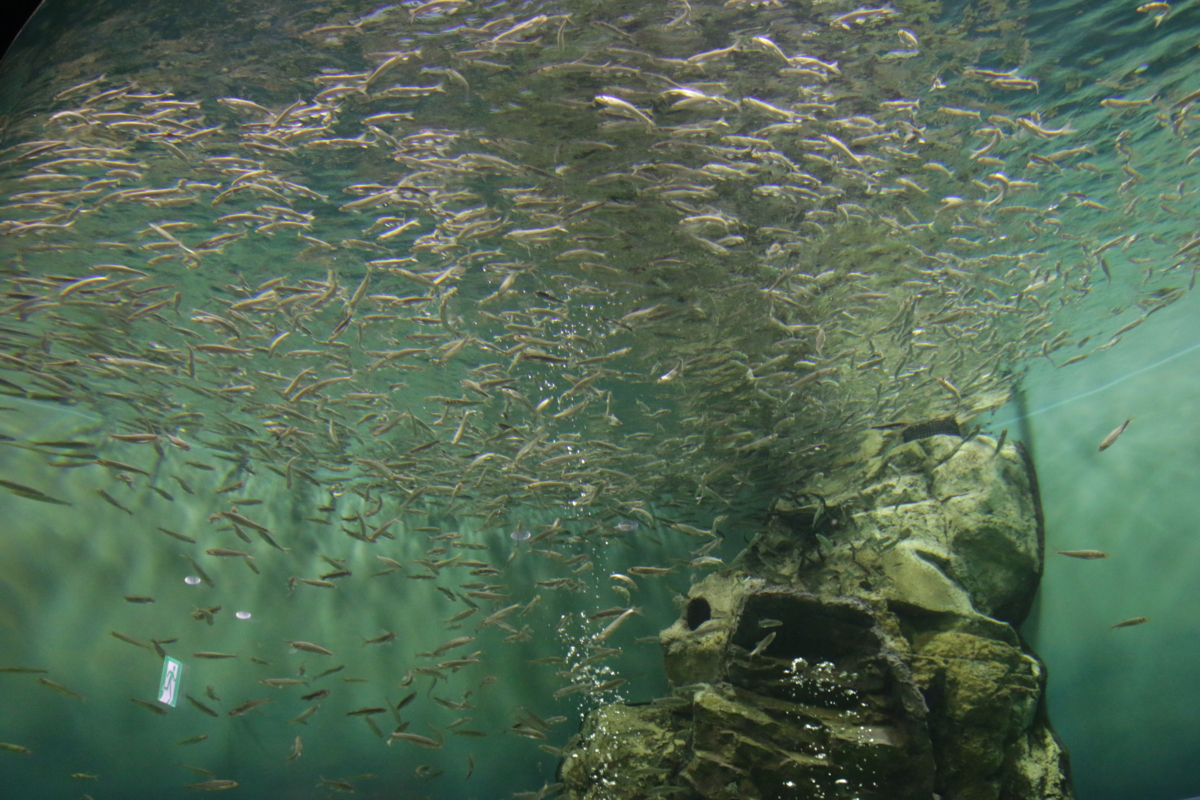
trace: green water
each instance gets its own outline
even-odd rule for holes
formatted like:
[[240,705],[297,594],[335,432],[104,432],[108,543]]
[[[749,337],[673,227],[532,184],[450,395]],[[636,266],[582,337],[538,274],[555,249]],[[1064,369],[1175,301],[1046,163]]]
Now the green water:
[[[175,796],[203,780],[233,780],[244,797],[325,797],[349,784],[364,797],[505,797],[554,784],[558,755],[588,709],[667,694],[658,640],[692,581],[736,558],[778,497],[837,494],[855,485],[872,429],[948,416],[1026,442],[1040,470],[1048,549],[1105,549],[1102,562],[1048,558],[1038,610],[1023,630],[1050,667],[1049,712],[1072,756],[1078,797],[1168,800],[1197,793],[1192,526],[1196,352],[1193,241],[1193,65],[1200,14],[1182,2],[1159,24],[1129,3],[894,3],[875,14],[845,2],[288,4],[72,3],[48,2],[0,66],[0,211],[1,474],[0,665],[47,671],[5,673],[0,739],[33,752],[0,752],[5,791],[18,798]],[[186,664],[182,690],[218,713],[154,704],[163,660],[151,641]],[[640,609],[601,642],[606,609]],[[1103,454],[1098,442],[1128,417],[1130,428]],[[402,727],[439,747],[387,737]],[[1141,615],[1149,624],[1112,631],[1110,624]],[[314,642],[333,656],[291,648],[290,641]],[[578,667],[602,646],[621,653]],[[241,702],[272,701],[231,718]],[[84,697],[54,693],[39,676]]]

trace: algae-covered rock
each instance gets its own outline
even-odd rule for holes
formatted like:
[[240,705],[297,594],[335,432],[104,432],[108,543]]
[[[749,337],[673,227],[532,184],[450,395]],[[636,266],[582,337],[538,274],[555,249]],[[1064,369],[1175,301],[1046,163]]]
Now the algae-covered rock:
[[629,706],[618,703],[603,707],[589,715],[581,733],[568,747],[569,752],[560,766],[560,778],[569,794],[582,800],[608,800],[619,797],[646,797],[660,787],[670,786],[669,779],[677,774],[691,756],[686,735],[686,726],[675,721],[675,710],[655,706]]
[[676,686],[717,681],[722,679],[725,662],[725,653],[732,621],[746,594],[764,585],[765,581],[744,576],[740,577],[714,573],[708,576],[693,588],[683,614],[678,621],[660,633],[660,643],[663,648],[668,679]]
[[[997,797],[1012,749],[1033,725],[1044,686],[1044,670],[1038,661],[1012,644],[955,630],[934,635],[914,652],[914,676],[930,708],[930,731],[938,762],[938,788],[948,797]],[[973,787],[975,794],[966,792]]]
[[[976,609],[983,614],[1019,624],[1027,614],[1043,568],[1043,553],[1040,521],[1025,465],[1014,448],[996,452],[990,443],[972,440],[961,447],[952,459],[932,471],[931,493],[940,501],[945,522],[954,577],[971,596]],[[941,442],[928,446],[936,452],[952,446],[949,437],[934,437]]]
[[[906,551],[881,558],[880,565],[890,582],[884,594],[917,607],[933,604],[929,609],[962,612],[962,601],[967,600],[976,612],[1019,625],[1028,612],[1043,566],[1042,536],[1036,496],[1023,458],[1012,445],[996,450],[994,441],[981,437],[965,441],[956,436],[940,435],[900,445],[887,455],[887,465],[902,472],[866,486],[856,497],[864,509],[855,516],[859,527],[898,550],[901,543]],[[953,591],[916,560],[930,564],[958,588]]]
[[693,706],[693,757],[681,774],[682,781],[703,797],[724,798],[806,796],[833,798],[911,797],[926,800],[931,787],[914,780],[908,735],[900,728],[884,724],[870,727],[852,722],[853,713],[835,713],[818,706],[806,706],[761,697],[725,684],[697,691]]
[[932,546],[922,547],[909,542],[901,542],[880,557],[879,566],[886,580],[877,590],[886,599],[908,607],[927,611],[969,614],[974,611],[969,594],[946,574],[935,560],[934,553],[945,559]]
[[1018,450],[986,438],[938,434],[885,449],[864,473],[862,485],[832,497],[804,494],[773,503],[765,527],[729,569],[710,574],[690,588],[680,619],[659,634],[673,696],[642,707],[611,706],[593,713],[563,762],[562,777],[570,798],[612,799],[665,796],[722,800],[789,797],[855,800],[1071,800],[1068,758],[1049,726],[1044,707],[1045,670],[1015,630],[1029,610],[1042,571],[1042,523],[1033,468]]
[[1042,800],[1071,800],[1074,796],[1071,786],[1069,758],[1063,746],[1057,739],[1046,721],[1042,720],[1022,735],[1009,749],[1001,781],[1002,791],[999,800],[1025,800],[1030,797]]

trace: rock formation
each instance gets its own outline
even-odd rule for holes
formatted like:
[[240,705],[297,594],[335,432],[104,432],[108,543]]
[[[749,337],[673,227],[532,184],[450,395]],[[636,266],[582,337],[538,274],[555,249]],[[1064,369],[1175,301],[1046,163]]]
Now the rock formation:
[[1072,796],[1067,755],[1050,728],[1044,704],[1045,669],[1016,631],[1031,607],[1043,566],[1043,533],[1035,474],[1019,447],[945,432],[924,437],[886,447],[882,438],[855,488],[825,497],[809,495],[774,502],[766,527],[731,566],[692,585],[679,621],[659,634],[673,695],[642,705],[614,704],[594,711],[566,750],[560,772],[567,796],[577,800],[659,797],[738,799],[817,798],[824,800],[1069,800]]

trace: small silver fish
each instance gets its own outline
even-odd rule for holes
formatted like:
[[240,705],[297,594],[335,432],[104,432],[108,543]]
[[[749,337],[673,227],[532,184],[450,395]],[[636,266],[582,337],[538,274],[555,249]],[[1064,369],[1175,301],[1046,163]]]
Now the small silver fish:
[[763,653],[775,639],[777,635],[777,632],[773,631],[759,641],[750,653],[750,657],[755,657]]
[[1107,435],[1101,442],[1098,449],[1102,452],[1112,446],[1127,427],[1132,420],[1128,419]]

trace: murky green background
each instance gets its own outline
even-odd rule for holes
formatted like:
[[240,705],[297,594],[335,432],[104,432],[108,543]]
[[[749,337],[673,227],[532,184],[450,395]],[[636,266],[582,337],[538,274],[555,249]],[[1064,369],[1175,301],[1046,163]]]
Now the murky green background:
[[[364,797],[506,797],[554,782],[555,756],[589,708],[618,699],[646,702],[667,692],[654,635],[678,614],[673,601],[704,568],[686,566],[705,542],[668,526],[719,527],[725,541],[709,554],[731,561],[761,524],[768,501],[788,491],[840,489],[868,426],[954,413],[1026,442],[1037,458],[1049,549],[1106,549],[1108,560],[1048,559],[1039,608],[1024,632],[1050,667],[1049,712],[1072,757],[1079,798],[1170,800],[1200,792],[1192,762],[1198,743],[1195,509],[1198,310],[1189,290],[1193,264],[1173,254],[1194,237],[1193,114],[1171,107],[1194,90],[1200,11],[1181,2],[1159,26],[1132,3],[895,3],[899,16],[842,31],[826,21],[857,6],[840,2],[693,7],[693,23],[667,27],[683,4],[505,4],[427,11],[417,26],[372,4],[69,3],[47,3],[0,69],[5,198],[31,189],[21,143],[64,133],[47,118],[106,88],[173,93],[223,129],[169,157],[107,121],[69,134],[128,148],[153,166],[106,189],[173,186],[183,178],[223,184],[176,208],[117,201],[77,216],[69,232],[4,230],[4,353],[50,365],[68,388],[5,362],[0,477],[71,505],[0,495],[0,665],[36,668],[86,699],[56,695],[27,673],[4,673],[0,737],[34,753],[0,753],[4,789],[19,798],[174,796],[209,776],[237,781],[244,797],[327,797],[345,779]],[[628,95],[663,127],[725,118],[743,135],[778,120],[733,107],[673,113],[654,74],[683,69],[712,95],[780,101],[790,86],[751,37],[770,34],[784,50],[839,60],[842,76],[825,75],[842,117],[877,114],[882,101],[920,98],[921,158],[950,164],[952,176],[894,169],[825,202],[831,216],[802,218],[819,204],[764,199],[753,186],[781,179],[770,170],[724,180],[690,173],[716,158],[692,146],[716,137],[675,133],[672,148],[628,112],[601,115],[591,98],[637,83]],[[214,218],[284,201],[242,193],[213,206],[232,178],[200,158],[230,154],[258,116],[216,104],[217,97],[248,98],[275,113],[326,88],[314,75],[372,69],[397,49],[423,53],[379,82],[444,86],[432,95],[370,101],[348,94],[325,137],[375,136],[375,149],[348,144],[236,153],[331,199],[287,192],[288,206],[317,215],[308,236],[373,243],[310,253],[292,230],[248,234],[215,252],[147,266],[158,225],[177,220],[185,246],[239,227]],[[461,161],[444,188],[472,194],[447,210],[493,205],[498,230],[445,255],[416,241],[443,219],[411,206],[345,211],[347,185],[391,185],[426,159],[482,152],[528,168]],[[268,280],[328,282],[337,275],[336,299],[301,319],[277,354],[263,352],[285,319],[251,307],[237,337],[194,316],[244,301]],[[21,303],[105,297],[21,279],[89,275],[106,262],[147,270],[167,288],[145,301],[126,293],[119,311],[80,304],[25,315]],[[304,366],[332,376],[328,352],[351,363],[361,410],[318,402],[319,422],[264,408]],[[523,485],[564,475],[469,464],[489,448],[516,460],[522,443],[539,436],[538,460],[611,444],[599,474],[528,492]],[[161,717],[129,701],[154,699],[162,659],[109,633],[166,644],[188,667],[183,690],[220,711],[213,720],[184,701]],[[439,31],[513,17],[473,37],[485,39],[538,15],[559,15],[538,45],[460,55]],[[609,642],[624,653],[576,674],[591,687],[625,677],[618,688],[553,697],[606,621],[585,616],[624,604],[642,609]],[[989,200],[997,171],[1039,184],[1006,200],[1036,208],[955,227],[942,197]],[[410,732],[446,738],[437,751],[383,741],[351,710],[392,704],[416,690],[401,714]],[[675,202],[741,215],[723,254],[679,230]],[[429,398],[485,399],[459,382],[499,374],[532,404],[553,397],[544,415],[493,389],[466,428],[471,447],[448,444],[466,408]],[[435,128],[464,141],[400,159],[359,121],[389,110],[412,118],[378,125],[397,138]],[[415,254],[426,283],[375,268],[365,291],[416,301],[361,300],[347,333],[329,343],[371,261]],[[1049,141],[1013,125],[986,169],[967,157],[989,141],[984,118],[1038,114],[1044,126],[1075,131]],[[665,61],[596,74],[562,67],[611,47],[652,50]],[[685,164],[680,182],[718,184],[714,197],[652,198],[644,187],[665,180],[660,163]],[[880,333],[918,305],[934,356]],[[453,628],[469,582],[497,585],[506,597]],[[841,158],[816,128],[772,139],[798,161],[803,151]],[[673,567],[623,599],[608,576],[639,565]],[[1038,90],[1003,91],[963,72],[1018,69]],[[549,243],[502,238],[501,231],[548,227],[568,208],[582,208]],[[188,343],[261,348],[241,355],[198,354],[202,381],[186,380]],[[506,618],[518,633],[475,627],[493,609],[542,596],[534,608]],[[116,443],[105,436],[150,430],[179,436],[193,448]],[[373,242],[372,220],[387,214],[418,220],[413,233]],[[565,396],[590,370],[577,362],[627,348],[590,389]],[[441,680],[406,672],[478,650],[480,659]],[[739,42],[747,49],[702,69],[667,63]],[[520,709],[559,721],[539,740],[513,732]],[[160,358],[171,370],[111,367],[88,353]],[[363,542],[357,516],[380,503],[365,532],[396,516],[393,539]],[[217,517],[233,504],[288,552]],[[759,382],[751,371],[783,351],[795,373]],[[313,675],[342,663],[345,669],[301,687],[268,688],[258,680]],[[1079,146],[1090,151],[1053,166],[1028,162],[1029,155]],[[372,353],[412,346],[431,352],[379,368]],[[335,569],[352,571],[334,590],[293,582]],[[522,334],[562,361],[513,358]],[[332,690],[306,725],[290,724],[317,688]],[[568,532],[530,546],[510,534],[543,531],[560,519]],[[523,185],[559,198],[545,207],[512,199]],[[256,566],[203,554],[217,547],[252,551]],[[74,456],[89,453],[147,471],[127,475]],[[838,373],[788,392],[785,387],[830,362]],[[464,634],[477,640],[436,658],[418,655]],[[586,267],[559,255],[570,247],[606,252]],[[931,227],[899,234],[904,203]],[[0,221],[20,224],[52,212],[5,209]],[[899,27],[919,35],[921,55],[903,56]],[[1153,308],[1153,315],[1110,348],[1094,349]],[[1103,454],[1097,443],[1126,417],[1131,427]],[[1102,252],[1112,277],[1100,273],[1096,248],[1128,233],[1137,237]],[[474,576],[454,558],[490,563],[498,574]],[[333,657],[292,650],[290,640],[319,642]],[[216,585],[189,585],[195,557]],[[272,699],[246,716],[227,716],[239,702]],[[464,271],[431,287],[429,276],[458,262]],[[1111,97],[1154,101],[1127,109],[1101,106]],[[790,305],[762,291],[796,283]],[[982,110],[978,119],[937,112],[939,106]],[[640,59],[616,50],[589,67]],[[237,660],[192,659],[196,651],[237,653]],[[1150,623],[1118,631],[1109,625],[1138,615]],[[221,605],[211,627],[191,614]],[[55,96],[104,74],[94,90]],[[903,173],[930,190],[896,189]],[[513,292],[484,302],[514,273]],[[380,554],[406,566],[383,576]],[[361,460],[395,462],[388,477]],[[448,531],[481,549],[451,548]],[[95,449],[32,444],[89,441]],[[358,30],[311,33],[358,20]],[[930,376],[956,383],[960,402]],[[153,299],[171,302],[132,321]],[[893,158],[865,141],[853,150]],[[1023,400],[997,408],[1014,386]],[[304,755],[285,762],[299,734]],[[397,720],[376,715],[385,737]],[[801,231],[798,242],[766,227]],[[364,645],[389,630],[395,641]]]

